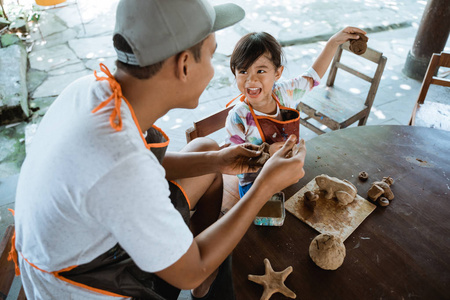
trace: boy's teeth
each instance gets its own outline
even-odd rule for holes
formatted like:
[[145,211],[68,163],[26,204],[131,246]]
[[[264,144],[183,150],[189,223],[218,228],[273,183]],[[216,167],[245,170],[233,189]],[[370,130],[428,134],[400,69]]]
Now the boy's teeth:
[[256,95],[260,92],[260,88],[247,88],[248,94],[251,95]]

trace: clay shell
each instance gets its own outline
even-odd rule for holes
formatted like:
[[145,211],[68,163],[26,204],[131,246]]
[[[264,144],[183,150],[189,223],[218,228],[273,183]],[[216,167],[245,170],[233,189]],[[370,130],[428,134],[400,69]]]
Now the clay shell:
[[367,181],[369,176],[367,172],[363,171],[358,174],[358,178],[362,181]]
[[388,199],[384,197],[380,197],[378,200],[378,203],[382,206],[388,206],[390,203]]
[[341,266],[343,262],[346,255],[346,250],[344,245],[342,241],[337,237],[333,235],[329,234],[320,234],[312,240],[309,249],[309,255],[316,265],[323,269],[328,270],[335,270]]

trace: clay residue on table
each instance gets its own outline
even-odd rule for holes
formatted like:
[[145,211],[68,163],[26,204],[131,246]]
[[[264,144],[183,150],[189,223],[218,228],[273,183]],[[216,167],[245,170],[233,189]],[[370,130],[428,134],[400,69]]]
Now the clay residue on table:
[[435,166],[431,163],[427,162],[427,161],[420,158],[410,156],[406,156],[405,158],[408,162],[421,167],[431,168]]
[[[335,235],[339,237],[344,241],[363,221],[363,220],[377,207],[357,194],[354,201],[347,205],[339,205],[337,199],[325,199],[324,192],[319,189],[314,179],[294,195],[290,199],[286,201],[285,206],[287,210],[301,220],[321,233],[326,233]],[[319,195],[314,211],[310,210],[304,203],[304,192],[311,191]]]

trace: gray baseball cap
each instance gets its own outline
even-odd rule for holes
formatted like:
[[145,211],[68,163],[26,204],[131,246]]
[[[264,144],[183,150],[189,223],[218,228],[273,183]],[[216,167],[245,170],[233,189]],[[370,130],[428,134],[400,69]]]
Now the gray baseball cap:
[[204,39],[212,32],[231,26],[244,18],[245,14],[244,10],[237,5],[231,3],[219,5],[213,7],[205,0],[120,0],[117,9],[114,34],[120,34],[129,44],[133,52],[132,54],[117,50],[118,60],[131,65],[147,66],[164,60],[195,45]]

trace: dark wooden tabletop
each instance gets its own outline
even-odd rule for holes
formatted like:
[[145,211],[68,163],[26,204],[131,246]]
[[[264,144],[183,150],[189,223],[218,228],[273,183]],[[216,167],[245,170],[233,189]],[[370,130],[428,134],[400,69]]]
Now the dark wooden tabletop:
[[[357,186],[359,196],[365,198],[372,182],[388,175],[396,179],[391,188],[396,197],[388,207],[377,207],[345,241],[346,255],[343,265],[335,271],[326,271],[316,266],[309,256],[308,249],[312,240],[319,233],[288,212],[283,227],[263,227],[252,225],[233,253],[233,274],[237,300],[261,299],[263,288],[247,279],[248,274],[264,275],[264,257],[269,259],[275,271],[280,271],[291,265],[294,270],[286,280],[286,285],[296,293],[298,299],[450,299],[450,132],[428,128],[404,126],[364,126],[336,131],[316,137],[306,143],[307,153],[305,168],[306,176],[295,185],[285,190],[286,200],[317,175],[324,174],[348,180]],[[370,175],[367,182],[358,181],[359,171],[365,171]],[[278,292],[271,299],[289,299]]]

